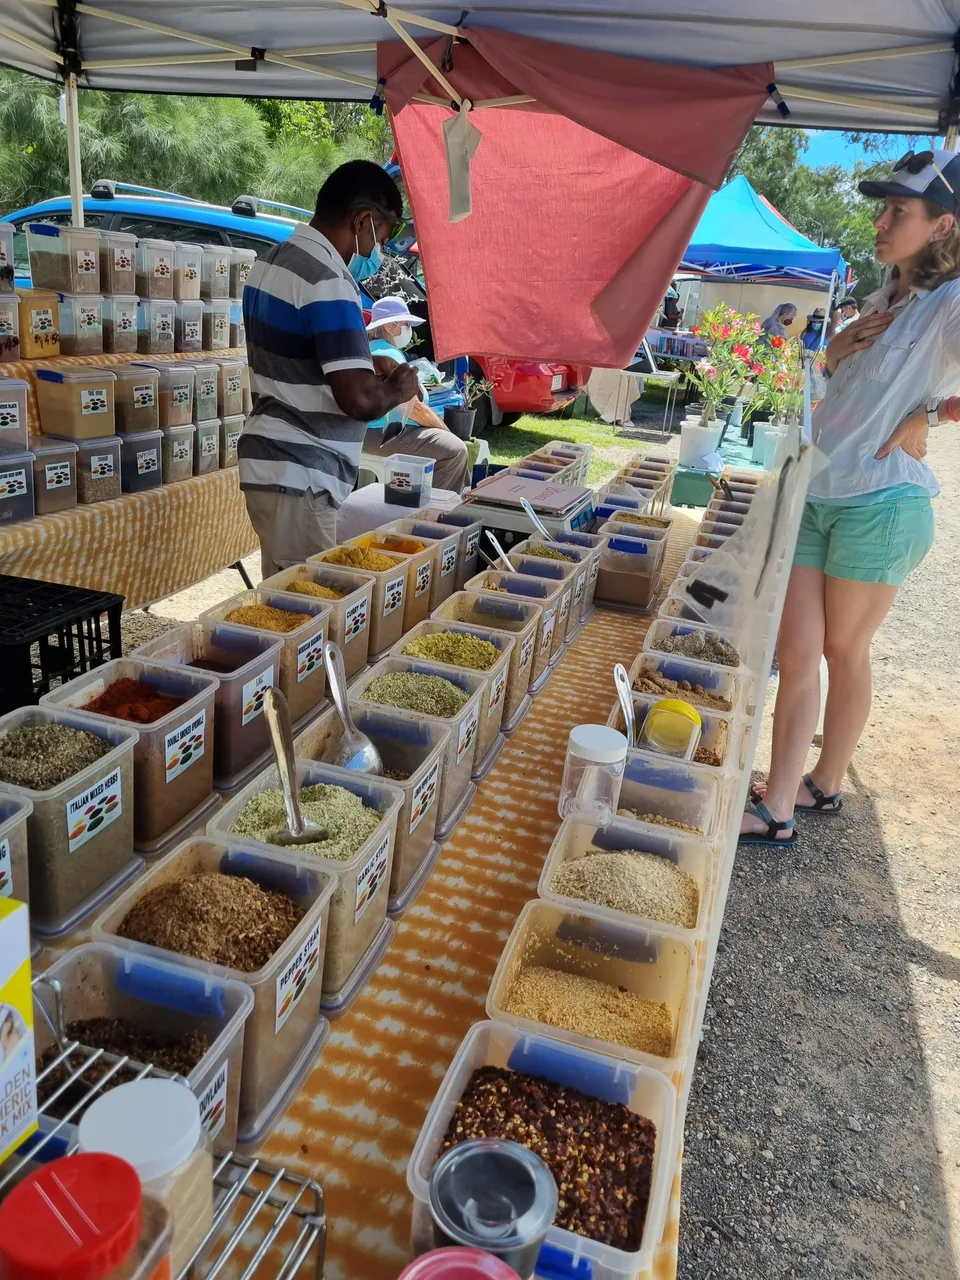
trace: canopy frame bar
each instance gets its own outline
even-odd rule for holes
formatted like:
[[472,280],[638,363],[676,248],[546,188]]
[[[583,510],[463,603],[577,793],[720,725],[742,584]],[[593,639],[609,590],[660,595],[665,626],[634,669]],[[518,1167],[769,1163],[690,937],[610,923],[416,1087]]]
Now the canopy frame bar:
[[38,42],[27,36],[14,32],[4,25],[0,25],[0,34],[15,43],[59,64],[63,65],[63,57],[55,51],[47,48]]
[[940,42],[874,50],[867,50],[854,53],[821,55],[809,57],[776,61],[775,66],[778,73],[783,70],[796,70],[892,59],[908,56],[927,56],[954,52],[953,44]]
[[874,111],[898,113],[909,115],[924,123],[937,126],[939,122],[938,113],[928,108],[919,107],[903,101],[889,102],[883,100],[831,91],[826,91],[786,84],[778,80],[777,87],[784,100],[792,97],[836,105],[853,107]]

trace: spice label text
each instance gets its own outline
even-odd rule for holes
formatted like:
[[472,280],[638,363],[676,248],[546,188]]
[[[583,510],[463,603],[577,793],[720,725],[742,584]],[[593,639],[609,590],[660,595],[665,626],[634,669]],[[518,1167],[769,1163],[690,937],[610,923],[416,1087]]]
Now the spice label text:
[[360,919],[386,878],[389,861],[390,837],[389,831],[382,839],[369,860],[358,873],[355,912],[355,924]]
[[438,758],[424,777],[415,787],[412,795],[409,831],[411,835],[433,805],[437,797],[440,761]]
[[68,840],[68,852],[73,853],[122,815],[122,793],[120,769],[116,768],[83,792],[67,802],[66,809]]
[[205,744],[205,728],[206,708],[199,711],[191,720],[172,730],[165,736],[165,782],[170,783],[204,754]]
[[223,1127],[226,1116],[227,1091],[229,1060],[225,1058],[212,1080],[199,1098],[199,1105],[201,1124],[211,1139],[215,1139]]
[[321,951],[321,923],[317,922],[298,950],[278,976],[276,983],[276,1009],[275,1032],[279,1032],[293,1012],[319,970]]

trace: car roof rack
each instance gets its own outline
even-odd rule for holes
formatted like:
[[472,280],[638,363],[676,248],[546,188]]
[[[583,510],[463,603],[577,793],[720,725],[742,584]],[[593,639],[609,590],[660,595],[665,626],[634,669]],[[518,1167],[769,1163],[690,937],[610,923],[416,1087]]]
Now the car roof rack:
[[279,210],[285,213],[289,213],[310,220],[314,215],[312,211],[280,202],[250,195],[240,195],[232,203],[231,210],[235,215],[247,217],[256,217],[259,212],[261,204],[271,210]]
[[176,193],[154,188],[107,179],[98,179],[91,185],[90,196],[95,199],[113,199],[120,193],[128,193],[153,197],[160,197],[188,204],[204,204],[205,202]]

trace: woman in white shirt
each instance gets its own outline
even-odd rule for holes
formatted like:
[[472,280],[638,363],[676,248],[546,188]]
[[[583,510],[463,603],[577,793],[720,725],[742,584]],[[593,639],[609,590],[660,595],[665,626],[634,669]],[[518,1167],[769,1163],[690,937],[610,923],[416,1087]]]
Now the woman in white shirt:
[[[960,307],[960,226],[956,220],[960,190],[960,154],[928,151],[899,160],[889,181],[860,183],[862,193],[885,201],[875,221],[877,259],[893,267],[891,283],[867,299],[857,320],[834,336],[824,352],[830,381],[813,417],[813,439],[827,457],[827,467],[810,482],[778,638],[779,681],[769,779],[755,787],[741,826],[741,844],[796,844],[795,811],[834,815],[842,808],[841,783],[869,715],[871,700],[870,645],[906,577],[929,551],[935,531],[931,501],[940,488],[925,459],[929,429],[960,418]],[[819,716],[819,671],[821,655],[826,656],[830,676],[821,753],[810,774],[802,772]]]

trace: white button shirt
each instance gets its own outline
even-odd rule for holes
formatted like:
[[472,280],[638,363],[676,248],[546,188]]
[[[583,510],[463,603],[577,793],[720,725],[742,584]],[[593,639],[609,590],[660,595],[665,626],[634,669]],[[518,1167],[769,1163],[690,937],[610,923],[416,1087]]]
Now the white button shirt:
[[890,309],[896,317],[869,349],[858,351],[840,363],[814,413],[812,421],[813,439],[827,456],[829,465],[811,481],[808,497],[814,500],[851,498],[904,484],[916,485],[935,497],[940,488],[930,467],[898,449],[879,462],[874,455],[906,416],[929,401],[960,393],[960,280],[950,280],[933,291],[914,286],[906,298],[890,308],[889,301],[896,289],[895,282],[882,288],[866,299],[860,316]]

